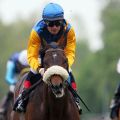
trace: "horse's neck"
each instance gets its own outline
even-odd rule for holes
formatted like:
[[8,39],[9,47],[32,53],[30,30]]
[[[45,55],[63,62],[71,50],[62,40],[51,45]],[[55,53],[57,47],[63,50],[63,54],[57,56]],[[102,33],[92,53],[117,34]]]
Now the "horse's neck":
[[118,114],[118,120],[120,120],[120,109],[119,107]]
[[37,86],[33,93],[32,93],[30,97],[31,101],[29,105],[27,106],[29,107],[27,113],[31,112],[31,111],[35,113],[38,113],[39,110],[39,114],[35,114],[37,115],[32,117],[35,119],[39,119],[38,118],[42,120],[49,120],[47,119],[52,120],[79,120],[78,118],[80,117],[74,117],[72,116],[77,116],[75,112],[76,111],[75,107],[75,103],[74,105],[72,97],[69,91],[67,90],[65,91],[65,95],[61,98],[56,98],[54,94],[53,94],[51,89],[44,83],[40,84],[42,85]]
[[[58,104],[59,106],[61,102],[63,106],[65,104],[66,106],[65,102],[68,102],[68,91],[65,91],[65,95],[63,97],[59,98],[58,98],[53,94],[52,89],[51,91],[48,87],[48,92],[49,90],[48,95],[48,100],[49,98],[48,102],[53,103],[55,104],[50,104],[55,106],[56,103],[56,107]],[[64,100],[64,104],[63,102]]]
[[54,96],[51,90],[48,94],[48,106],[50,118],[52,118],[52,120],[54,116],[54,119],[54,120],[58,119],[56,120],[62,120],[63,116],[65,116],[65,115],[68,111],[69,96],[69,95],[68,91],[65,91],[65,95],[61,98],[56,98],[55,95]]

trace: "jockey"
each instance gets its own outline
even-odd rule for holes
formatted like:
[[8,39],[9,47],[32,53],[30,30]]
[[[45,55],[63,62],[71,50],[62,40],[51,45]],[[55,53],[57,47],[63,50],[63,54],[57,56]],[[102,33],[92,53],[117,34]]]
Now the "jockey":
[[6,74],[5,79],[7,83],[8,83],[10,87],[9,86],[9,91],[6,96],[5,99],[2,104],[0,109],[0,113],[3,114],[5,113],[7,109],[8,101],[10,101],[13,97],[13,96],[15,85],[17,81],[18,76],[23,69],[29,66],[27,60],[27,50],[23,50],[20,52],[14,53],[9,59],[7,62],[6,70]]
[[[34,26],[32,30],[29,38],[28,47],[28,52],[27,50],[28,56],[28,61],[31,68],[31,70],[28,75],[26,80],[24,82],[24,87],[23,91],[19,96],[17,99],[15,104],[13,110],[20,112],[24,112],[26,108],[25,106],[26,106],[22,96],[25,93],[26,89],[30,88],[34,83],[34,80],[30,78],[33,77],[31,78],[35,77],[38,74],[42,67],[39,57],[39,52],[41,56],[41,50],[44,46],[43,43],[45,43],[49,44],[52,42],[57,42],[57,43],[61,42],[65,42],[66,39],[66,45],[64,49],[65,53],[66,56],[68,60],[69,67],[70,69],[74,61],[75,57],[76,40],[75,33],[72,26],[64,19],[64,12],[61,6],[55,3],[48,3],[43,10],[42,17],[43,19],[37,22]],[[70,71],[71,85],[74,90],[78,89],[76,87],[76,84],[73,76],[71,72]],[[79,109],[80,110],[81,110],[80,107],[79,100],[76,95],[75,100],[75,101]]]
[[[110,118],[113,119],[118,118],[118,113],[120,106],[120,82],[115,91],[114,97],[111,102],[110,109],[111,110],[110,113]],[[119,58],[117,65],[117,71],[120,75],[120,60]]]

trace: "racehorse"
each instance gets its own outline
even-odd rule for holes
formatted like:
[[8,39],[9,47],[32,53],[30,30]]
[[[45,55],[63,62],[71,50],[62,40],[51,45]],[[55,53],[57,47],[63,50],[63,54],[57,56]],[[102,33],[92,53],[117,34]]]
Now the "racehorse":
[[120,120],[120,107],[119,105],[118,112],[118,117],[112,120]]
[[112,119],[110,120],[120,120],[120,108],[118,108],[118,115]]
[[[11,95],[11,97],[7,104],[7,107],[5,112],[0,114],[0,120],[9,120],[10,118],[10,114],[12,110],[13,100],[13,95]],[[6,98],[5,99],[6,95],[3,99],[3,103],[4,101]]]
[[120,109],[119,107],[118,116],[118,120],[120,120]]
[[[39,84],[37,84],[35,88],[31,91],[29,95],[29,99],[25,113],[21,113],[13,112],[12,111],[11,120],[80,120],[80,116],[78,110],[78,109],[74,101],[74,99],[72,93],[69,91],[68,86],[66,83],[66,79],[67,80],[69,76],[68,71],[68,62],[63,50],[61,46],[56,45],[58,44],[53,44],[47,46],[44,52],[44,58],[43,56],[42,66],[44,67],[45,71],[44,76],[43,74],[42,80],[38,80]],[[24,79],[23,78],[17,88],[16,96],[18,95],[18,91],[20,91],[22,84],[26,76],[24,76]]]
[[[14,96],[12,92],[7,93],[9,94],[9,100],[7,102],[6,108],[5,112],[0,114],[0,120],[10,120],[11,113],[13,108],[14,98]],[[29,69],[29,67],[25,67],[27,68],[23,68],[20,73],[18,77],[19,80],[24,74],[28,73]],[[5,96],[2,101],[3,104],[4,102],[4,101],[6,98],[6,96]]]

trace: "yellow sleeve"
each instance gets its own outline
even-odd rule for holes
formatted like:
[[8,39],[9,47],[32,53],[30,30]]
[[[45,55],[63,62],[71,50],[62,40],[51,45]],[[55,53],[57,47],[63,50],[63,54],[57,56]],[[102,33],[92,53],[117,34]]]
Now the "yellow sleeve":
[[41,44],[41,40],[36,31],[34,30],[32,30],[29,38],[28,47],[27,52],[28,58],[28,62],[31,68],[35,70],[37,70],[37,69],[40,65],[40,63],[38,59],[39,57],[39,52]]
[[75,33],[73,28],[71,28],[68,33],[67,36],[67,44],[65,50],[66,58],[67,56],[68,60],[69,67],[71,67],[74,61],[75,57],[76,41],[76,38]]

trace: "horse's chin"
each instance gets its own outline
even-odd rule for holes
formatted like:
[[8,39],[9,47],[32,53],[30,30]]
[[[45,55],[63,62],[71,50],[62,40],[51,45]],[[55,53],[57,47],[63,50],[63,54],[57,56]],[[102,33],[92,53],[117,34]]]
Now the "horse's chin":
[[62,87],[61,91],[60,91],[57,93],[55,93],[53,92],[56,98],[60,98],[64,96],[65,93],[63,88]]
[[56,97],[56,98],[60,98],[63,97],[65,93],[64,92],[64,84],[63,86],[64,83],[62,77],[59,75],[54,75],[50,77],[52,78],[50,80],[51,86],[51,88],[53,92]]

